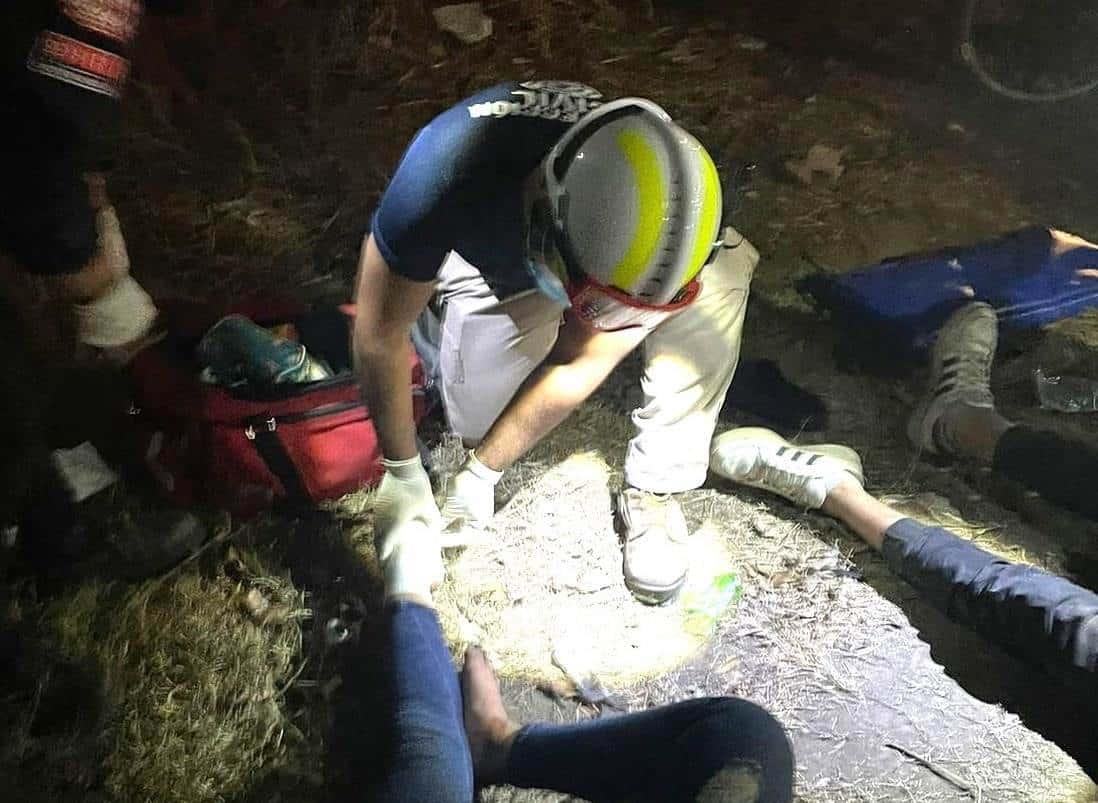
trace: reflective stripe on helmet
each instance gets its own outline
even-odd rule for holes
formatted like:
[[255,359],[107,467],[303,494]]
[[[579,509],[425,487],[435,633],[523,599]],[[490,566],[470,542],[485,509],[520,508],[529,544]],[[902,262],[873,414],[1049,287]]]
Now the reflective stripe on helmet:
[[712,159],[701,144],[651,101],[632,98],[610,102],[584,116],[563,136],[544,161],[541,176],[551,212],[555,244],[572,277],[587,276],[605,286],[616,287],[647,306],[668,304],[703,269],[718,242],[722,207],[720,180]]
[[708,261],[715,243],[720,237],[720,223],[722,199],[719,175],[710,155],[704,148],[698,147],[697,152],[702,172],[702,201],[699,216],[699,222],[691,255],[690,266],[684,276],[684,283],[692,281]]
[[609,284],[625,289],[631,289],[648,268],[659,245],[668,205],[667,187],[656,151],[641,133],[632,130],[621,132],[618,137],[618,145],[634,172],[638,214],[637,224],[629,245],[620,262],[614,267]]

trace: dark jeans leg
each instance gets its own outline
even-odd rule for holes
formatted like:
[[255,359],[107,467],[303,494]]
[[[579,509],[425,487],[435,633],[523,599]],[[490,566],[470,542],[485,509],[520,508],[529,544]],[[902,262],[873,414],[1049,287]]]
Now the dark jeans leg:
[[725,790],[708,799],[741,803],[783,803],[792,799],[793,752],[782,726],[761,707],[740,698],[712,698],[695,700],[623,716],[571,725],[531,725],[521,731],[514,744],[508,770],[508,783],[527,788],[545,788],[576,795],[598,803],[627,800],[638,803],[693,803],[703,788]]
[[394,602],[387,607],[391,630],[393,714],[392,731],[393,745],[380,787],[373,799],[386,803],[472,803],[474,793],[472,764],[464,729],[461,695],[457,677],[434,610],[414,603]]
[[1026,565],[1014,564],[985,551],[941,528],[928,526],[910,519],[901,519],[886,531],[882,553],[892,571],[909,582],[946,615],[1012,653],[1042,665],[1067,682],[1077,683],[1089,691],[1093,690],[1094,673],[1098,671],[1098,595],[1063,578]]
[[1098,476],[1098,449],[1082,442],[1066,439],[1054,432],[1034,430],[1018,424],[1004,433],[997,445],[992,465],[993,469],[1037,492],[1050,501],[1082,515],[1098,520],[1098,494],[1093,483]]

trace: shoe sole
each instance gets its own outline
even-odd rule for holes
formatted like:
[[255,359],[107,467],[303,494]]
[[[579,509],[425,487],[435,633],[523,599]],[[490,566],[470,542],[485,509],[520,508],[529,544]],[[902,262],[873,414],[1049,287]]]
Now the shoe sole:
[[634,597],[640,602],[647,605],[657,606],[669,604],[676,598],[685,584],[686,574],[673,584],[665,587],[657,587],[649,585],[640,585],[627,576],[625,578],[625,585]]
[[742,427],[725,432],[714,439],[711,449],[711,455],[724,445],[739,442],[763,442],[794,449],[811,454],[817,454],[836,462],[845,470],[853,475],[860,484],[864,486],[864,476],[861,460],[857,452],[849,447],[837,444],[822,444],[802,445],[794,444],[773,431],[759,427]]

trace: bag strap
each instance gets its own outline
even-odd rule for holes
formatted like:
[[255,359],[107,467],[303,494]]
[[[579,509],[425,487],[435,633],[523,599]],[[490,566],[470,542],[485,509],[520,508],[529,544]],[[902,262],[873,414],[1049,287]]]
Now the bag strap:
[[296,467],[277,433],[277,420],[273,417],[258,416],[248,420],[245,434],[248,440],[252,442],[257,452],[271,472],[279,479],[286,493],[286,503],[293,507],[305,506],[313,502]]

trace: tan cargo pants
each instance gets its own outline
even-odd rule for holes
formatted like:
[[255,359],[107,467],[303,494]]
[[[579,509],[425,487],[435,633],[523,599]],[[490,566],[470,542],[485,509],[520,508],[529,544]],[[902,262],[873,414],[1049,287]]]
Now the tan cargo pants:
[[[707,473],[709,448],[717,417],[737,365],[750,280],[759,257],[753,246],[731,229],[725,242],[742,242],[738,247],[725,249],[701,275],[702,289],[696,302],[654,328],[644,340],[643,403],[630,414],[637,432],[629,443],[625,464],[626,482],[635,487],[657,493],[679,492],[701,486]],[[426,364],[438,383],[449,426],[470,445],[480,441],[529,374],[546,358],[555,343],[562,318],[562,308],[535,289],[499,301],[475,268],[452,251],[439,273],[436,300],[419,321],[413,336]]]

